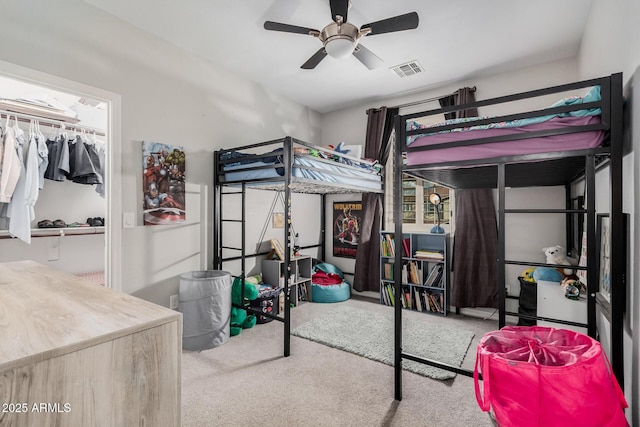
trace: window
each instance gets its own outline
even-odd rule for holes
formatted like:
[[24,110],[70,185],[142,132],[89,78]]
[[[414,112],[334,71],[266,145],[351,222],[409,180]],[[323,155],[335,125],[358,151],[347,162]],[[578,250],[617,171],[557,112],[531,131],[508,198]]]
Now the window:
[[442,201],[440,205],[440,213],[441,217],[440,222],[442,224],[449,224],[450,220],[450,188],[438,185],[437,185],[427,181],[422,181],[423,187],[423,203],[424,207],[423,212],[423,224],[437,224],[438,219],[435,205],[429,202],[429,194],[436,193],[440,195]]
[[403,180],[402,201],[402,206],[403,224],[413,224],[418,226],[425,225],[434,225],[438,223],[437,212],[435,206],[429,200],[429,195],[434,192],[440,195],[442,202],[440,206],[441,224],[449,224],[450,220],[450,189],[446,187],[439,185],[413,177],[405,176]]
[[[432,226],[438,224],[435,206],[429,202],[429,195],[434,192],[438,193],[442,200],[440,213],[441,217],[441,224],[446,231],[450,232],[454,226],[450,212],[455,208],[453,198],[454,190],[443,186],[404,174],[402,185],[402,213],[404,228],[407,232],[430,230]],[[385,167],[385,191],[384,229],[391,230],[394,226],[394,199],[393,195],[394,181],[394,169],[393,164],[395,145],[393,140],[391,144],[390,160]]]
[[404,224],[416,224],[416,204],[416,200],[417,185],[417,181],[414,179],[404,179],[403,182],[402,211]]

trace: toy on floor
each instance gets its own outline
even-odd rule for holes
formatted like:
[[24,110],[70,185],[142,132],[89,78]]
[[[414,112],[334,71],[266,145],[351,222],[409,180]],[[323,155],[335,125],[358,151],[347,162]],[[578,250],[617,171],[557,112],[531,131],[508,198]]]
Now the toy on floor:
[[[550,247],[542,248],[542,250],[545,254],[547,263],[552,264],[573,265],[577,265],[577,260],[573,258],[568,257],[563,247],[558,245]],[[563,271],[564,275],[569,276],[575,274],[573,269],[564,268]]]
[[[256,323],[257,319],[254,314],[248,314],[246,310],[232,306],[231,310],[230,329],[230,336],[236,336],[244,329],[252,328]],[[232,285],[232,304],[237,305],[242,305],[242,289],[244,286],[244,296],[245,300],[255,300],[258,296],[259,291],[254,284],[246,282],[243,283],[239,278],[235,278]]]

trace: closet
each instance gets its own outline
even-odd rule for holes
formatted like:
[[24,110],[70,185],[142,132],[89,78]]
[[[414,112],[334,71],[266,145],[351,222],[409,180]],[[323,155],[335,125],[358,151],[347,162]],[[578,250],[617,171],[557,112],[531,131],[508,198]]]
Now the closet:
[[[107,122],[108,112],[106,103],[29,82],[0,75],[0,126],[5,134],[8,127],[18,127],[14,132],[23,133],[24,137],[21,174],[26,175],[27,150],[34,142],[30,135],[39,135],[34,141],[44,140],[46,149],[42,151],[42,145],[38,144],[38,160],[49,164],[45,178],[40,179],[32,216],[24,209],[11,210],[6,203],[0,203],[0,262],[32,260],[56,269],[79,275],[99,284],[105,284],[106,234],[106,160]],[[66,150],[72,169],[80,171],[83,159],[89,158],[99,172],[96,176],[72,178],[72,174],[59,174],[57,180],[51,179],[58,161],[52,155],[59,150]],[[24,212],[15,218],[6,219],[7,212]],[[16,233],[16,222],[30,224],[20,228],[21,232]],[[2,170],[0,180],[6,178]],[[5,148],[3,156],[8,155]]]

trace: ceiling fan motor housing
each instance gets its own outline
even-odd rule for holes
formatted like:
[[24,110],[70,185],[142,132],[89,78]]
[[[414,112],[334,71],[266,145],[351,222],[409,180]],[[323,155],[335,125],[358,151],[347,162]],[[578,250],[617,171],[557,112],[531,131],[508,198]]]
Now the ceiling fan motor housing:
[[333,22],[323,28],[323,29],[318,37],[322,42],[329,55],[336,58],[342,58],[351,55],[359,36],[359,31],[357,27],[350,23],[340,23]]

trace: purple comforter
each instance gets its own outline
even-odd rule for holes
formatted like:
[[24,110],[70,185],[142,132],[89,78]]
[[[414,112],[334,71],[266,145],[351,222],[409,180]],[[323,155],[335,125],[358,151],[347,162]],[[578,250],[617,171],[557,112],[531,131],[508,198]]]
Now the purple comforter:
[[[477,145],[412,152],[407,152],[407,165],[416,165],[440,163],[477,159],[487,159],[508,156],[576,150],[599,147],[604,139],[604,130],[591,131],[507,141]],[[583,117],[558,117],[545,122],[521,127],[475,130],[460,132],[441,133],[424,136],[415,140],[409,147],[415,147],[503,135],[510,135],[543,130],[556,129],[600,123],[600,116],[585,116]]]

